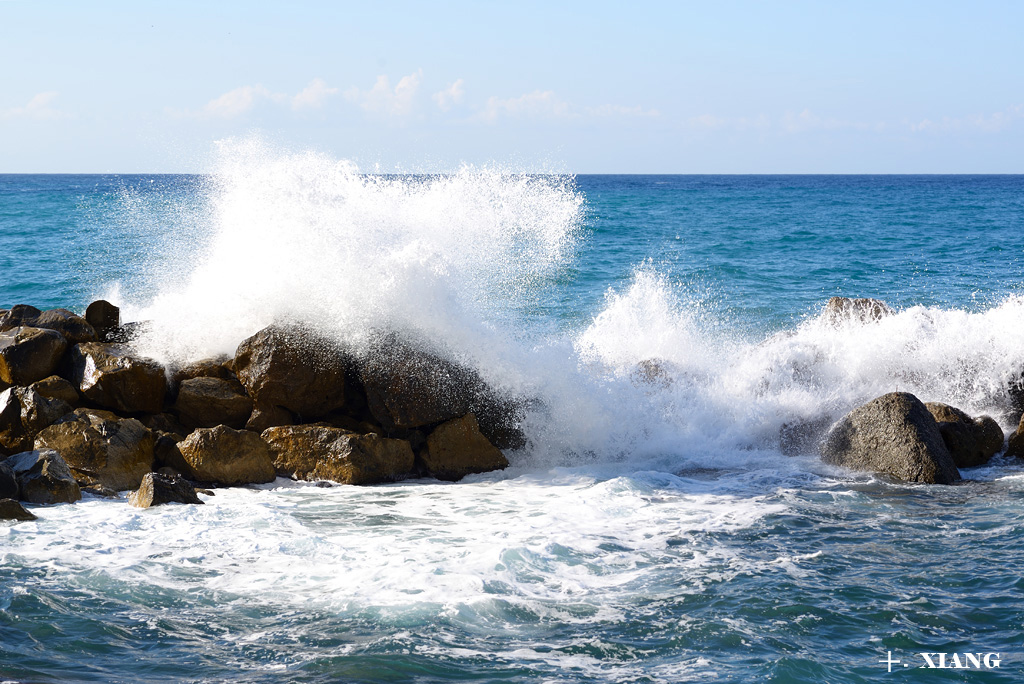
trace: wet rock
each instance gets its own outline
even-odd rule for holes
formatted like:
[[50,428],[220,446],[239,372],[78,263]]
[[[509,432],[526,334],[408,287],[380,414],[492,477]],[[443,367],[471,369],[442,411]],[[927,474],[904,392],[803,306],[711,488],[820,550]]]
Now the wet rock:
[[27,510],[16,500],[9,498],[2,498],[0,501],[0,520],[29,521],[39,519],[35,515]]
[[81,343],[70,349],[62,375],[74,384],[82,395],[99,406],[122,413],[159,413],[162,409],[167,388],[167,382],[163,367],[155,361],[138,356],[129,347],[119,344],[97,343]]
[[324,426],[303,425],[273,427],[264,431],[262,435],[272,454],[276,471],[281,475],[301,480],[329,480],[341,483],[360,485],[379,483],[404,479],[414,468],[414,456],[410,443],[404,440],[385,438],[375,433],[358,434],[339,428]]
[[11,453],[32,449],[33,441],[37,433],[70,412],[73,408],[63,400],[45,397],[32,388],[12,387],[0,393],[0,444]]
[[823,436],[827,433],[833,422],[830,416],[825,415],[811,420],[800,420],[784,423],[780,429],[780,451],[787,456],[815,453]]
[[998,424],[989,416],[974,418],[957,408],[938,402],[930,402],[925,405],[937,422],[940,433],[958,468],[971,467],[983,465],[1003,449],[1004,435]]
[[465,416],[446,422],[436,428],[427,438],[427,448],[419,454],[428,473],[438,479],[456,481],[471,473],[479,473],[502,469],[508,467],[508,462],[504,455],[481,434],[476,418],[472,413]]
[[40,328],[19,326],[0,333],[0,379],[11,385],[26,386],[52,375],[57,368],[67,348],[67,342],[59,332]]
[[194,504],[203,504],[192,485],[183,479],[170,477],[157,473],[148,473],[140,484],[139,489],[130,495],[129,501],[133,506],[144,508],[171,503]]
[[14,305],[11,309],[5,311],[0,318],[0,332],[4,332],[19,327],[32,327],[30,322],[36,319],[42,312],[38,308],[28,305]]
[[256,433],[244,430],[235,430],[226,426],[218,426],[213,428],[200,428],[191,433],[178,447],[188,468],[187,475],[194,480],[228,485],[270,482],[277,477],[267,444]]
[[237,377],[232,370],[234,361],[232,357],[223,355],[200,360],[178,368],[173,373],[172,383],[176,386],[185,380],[202,377],[209,378],[218,378],[224,380],[236,380]]
[[88,323],[86,319],[66,309],[61,308],[43,311],[29,323],[35,327],[53,330],[60,333],[71,344],[77,344],[83,342],[95,342],[99,340],[96,330]]
[[89,494],[100,497],[110,499],[119,499],[121,498],[118,491],[106,486],[99,484],[94,484],[80,487],[83,494]]
[[452,363],[434,354],[419,349],[392,336],[384,337],[358,365],[359,379],[365,389],[369,409],[377,422],[389,431],[402,428],[415,428],[434,425],[473,412],[477,417],[481,430],[492,442],[505,448],[519,448],[525,444],[525,437],[520,427],[525,408],[523,403],[503,396],[491,387],[472,369]]
[[17,480],[13,471],[4,461],[0,461],[0,498],[9,498],[18,499],[18,487]]
[[132,322],[124,323],[116,327],[107,330],[102,341],[107,343],[128,344],[139,338],[151,329],[151,322],[145,321]]
[[178,446],[179,442],[183,441],[184,437],[170,433],[154,431],[155,440],[154,451],[154,463],[157,468],[169,467],[180,473],[185,473],[189,471],[189,467]]
[[828,323],[837,324],[853,321],[868,323],[880,320],[894,312],[884,301],[868,298],[858,298],[854,299],[843,297],[832,297],[827,302],[822,316]]
[[185,428],[176,417],[169,413],[158,413],[145,415],[138,419],[148,428],[152,430],[177,435],[179,441],[192,431]]
[[109,332],[118,328],[121,324],[120,317],[120,311],[118,307],[105,300],[98,300],[91,303],[87,308],[85,314],[86,321],[95,329],[100,341],[110,341],[106,339]]
[[328,414],[344,405],[345,385],[348,363],[346,357],[334,342],[308,329],[297,326],[273,325],[244,340],[237,349],[233,365],[237,377],[252,398],[256,407],[247,428],[260,431],[281,421],[294,422],[308,422]]
[[950,484],[962,479],[941,436],[937,423],[923,403],[910,393],[896,392],[881,396],[852,411],[833,426],[823,441],[821,451],[824,462],[860,470],[878,472],[899,480],[910,482]]
[[30,387],[44,397],[61,400],[76,408],[81,398],[74,386],[67,380],[57,375],[52,375],[32,384]]
[[20,453],[7,458],[6,463],[14,473],[18,482],[20,500],[32,503],[48,504],[57,503],[71,503],[81,499],[80,487],[72,476],[67,464],[56,451],[47,449]]
[[224,379],[216,377],[194,377],[181,382],[173,409],[178,415],[182,424],[189,428],[204,427],[213,427],[221,424],[238,429],[244,428],[253,410],[253,402],[239,381],[234,379]]
[[84,484],[100,484],[115,490],[136,489],[146,473],[153,469],[155,438],[152,432],[135,419],[119,417],[111,412],[92,409],[77,409],[38,434],[35,443],[37,449],[53,449],[61,455],[78,481]]
[[1021,417],[1019,425],[1013,434],[1009,438],[1006,452],[1006,456],[1014,458],[1024,459],[1024,416]]

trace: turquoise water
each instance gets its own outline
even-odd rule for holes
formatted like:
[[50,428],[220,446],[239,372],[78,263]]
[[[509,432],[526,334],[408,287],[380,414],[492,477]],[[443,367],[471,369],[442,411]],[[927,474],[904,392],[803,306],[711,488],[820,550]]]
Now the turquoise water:
[[[430,338],[493,381],[536,397],[528,448],[511,454],[512,468],[452,485],[425,480],[378,487],[325,489],[281,480],[261,487],[217,491],[203,506],[135,510],[122,500],[36,508],[40,521],[0,526],[0,677],[20,682],[245,681],[742,682],[1019,681],[1023,658],[1024,466],[998,458],[957,486],[908,486],[825,466],[812,454],[782,456],[778,430],[787,422],[839,416],[860,402],[897,387],[1014,424],[1004,382],[1024,361],[1024,177],[581,176],[574,179],[532,178],[471,169],[447,179],[367,178],[323,158],[273,157],[225,163],[212,177],[0,176],[0,307],[22,302],[79,309],[97,295],[117,299],[131,315],[152,320],[162,337],[141,342],[153,354],[170,360],[225,350],[278,314],[292,312],[358,344],[360,331],[389,325]],[[817,314],[831,295],[882,297],[898,312],[877,324],[828,325]],[[917,670],[920,652],[1000,652],[1001,666],[992,671]],[[636,363],[658,358],[665,381],[638,381]],[[887,673],[887,653],[915,666]]]

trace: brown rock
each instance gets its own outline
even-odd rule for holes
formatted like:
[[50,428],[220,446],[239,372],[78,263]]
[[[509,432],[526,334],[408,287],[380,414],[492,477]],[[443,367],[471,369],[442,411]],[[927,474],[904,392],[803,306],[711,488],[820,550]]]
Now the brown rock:
[[99,336],[101,341],[106,341],[106,336],[109,331],[114,330],[120,326],[120,311],[118,307],[104,300],[98,300],[91,303],[87,308],[85,314],[85,318],[88,323],[93,326]]
[[67,348],[67,342],[60,333],[46,329],[22,326],[9,329],[0,334],[0,379],[11,385],[26,386],[52,375],[58,366]]
[[158,469],[162,467],[169,467],[180,473],[185,473],[189,471],[189,467],[178,446],[179,442],[183,441],[184,437],[169,433],[155,431],[154,459],[155,465]]
[[901,481],[929,483],[950,484],[962,479],[943,440],[936,422],[925,406],[913,394],[897,392],[884,395],[852,411],[834,425],[824,439],[821,448],[822,457],[825,462],[855,469],[882,473]]
[[43,396],[64,401],[73,407],[76,407],[80,401],[80,396],[74,386],[67,380],[57,375],[52,375],[32,384],[31,388]]
[[854,299],[843,297],[832,297],[827,301],[823,314],[824,319],[833,324],[838,324],[850,321],[865,323],[877,321],[893,313],[892,309],[884,301],[868,298],[860,298]]
[[153,469],[155,436],[136,419],[119,417],[111,412],[92,409],[77,409],[38,434],[35,441],[36,449],[55,449],[68,464],[77,480],[83,484],[100,484],[115,490],[136,489],[146,473]]
[[7,451],[14,453],[31,449],[36,434],[72,410],[70,404],[59,399],[53,399],[42,395],[32,388],[12,387],[0,393],[0,443]]
[[177,441],[180,441],[192,431],[185,428],[176,417],[169,413],[160,413],[156,414],[147,414],[138,419],[148,428],[156,432],[158,431],[179,436]]
[[384,438],[375,433],[359,435],[340,428],[324,426],[303,425],[268,428],[262,435],[272,453],[275,468],[279,474],[301,480],[329,480],[347,484],[364,485],[399,480],[407,476],[414,468],[414,456],[410,444],[404,440]]
[[253,407],[253,402],[239,381],[234,379],[223,379],[215,377],[194,377],[181,382],[173,409],[178,415],[183,425],[190,428],[223,425],[238,429],[243,428],[251,415]]
[[939,402],[930,402],[925,405],[937,422],[940,433],[958,468],[979,466],[987,462],[1003,448],[1004,436],[1002,430],[990,416],[982,416],[975,419],[959,409]]
[[96,331],[84,318],[66,309],[59,308],[42,312],[28,324],[41,328],[53,330],[61,333],[70,344],[75,344],[83,342],[94,342],[100,340]]
[[173,382],[176,386],[185,380],[202,377],[215,378],[226,380],[237,380],[236,374],[230,369],[233,365],[233,358],[225,355],[195,361],[179,368],[173,373]]
[[235,430],[226,426],[218,426],[213,428],[200,428],[191,433],[178,447],[188,468],[187,474],[191,479],[228,485],[271,482],[276,475],[268,447],[258,434],[244,430]]
[[81,490],[70,472],[68,466],[57,452],[52,450],[23,452],[12,456],[6,460],[18,480],[20,500],[32,503],[50,504],[55,503],[70,503],[81,499]]
[[471,473],[479,473],[502,469],[508,467],[508,462],[504,455],[481,434],[476,418],[472,413],[460,418],[449,421],[437,427],[427,438],[427,449],[420,453],[424,465],[428,472],[438,479],[456,481]]
[[10,310],[6,310],[0,318],[0,332],[4,332],[19,327],[31,327],[31,321],[35,320],[42,312],[38,308],[28,305],[15,305]]
[[10,498],[0,499],[0,520],[29,521],[39,519],[35,515],[28,511],[17,501]]
[[95,343],[81,343],[71,349],[62,375],[72,382],[85,397],[99,406],[123,413],[159,413],[162,409],[167,388],[167,382],[163,367],[155,361],[137,356],[129,347],[121,344]]
[[1006,456],[1014,458],[1019,458],[1024,459],[1024,416],[1022,416],[1019,424],[1015,432],[1010,436],[1006,452]]
[[171,503],[194,504],[203,504],[196,494],[194,487],[184,479],[171,477],[156,473],[148,473],[143,479],[138,490],[132,493],[129,498],[130,504],[137,507],[144,508]]
[[238,378],[252,398],[257,409],[247,427],[259,430],[269,426],[266,419],[281,416],[281,410],[287,411],[298,422],[314,420],[344,406],[345,384],[348,363],[343,353],[334,342],[308,329],[297,326],[273,325],[240,343],[236,353],[233,366]]

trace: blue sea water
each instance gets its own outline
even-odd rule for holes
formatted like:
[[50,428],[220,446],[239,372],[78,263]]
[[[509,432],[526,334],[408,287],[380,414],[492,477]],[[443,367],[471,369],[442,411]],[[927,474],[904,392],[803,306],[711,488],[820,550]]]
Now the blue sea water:
[[[111,297],[132,317],[155,322],[146,352],[172,362],[225,350],[280,315],[301,317],[357,345],[364,331],[394,326],[433,342],[499,384],[535,397],[528,448],[509,454],[512,468],[451,485],[425,480],[375,487],[316,487],[282,480],[260,487],[219,490],[201,506],[134,510],[122,499],[37,508],[38,522],[0,525],[0,678],[21,682],[442,682],[721,682],[1020,681],[1024,658],[1024,468],[999,456],[956,486],[906,485],[822,465],[814,454],[782,455],[782,425],[837,417],[867,399],[896,388],[996,417],[1007,433],[1016,426],[1005,383],[1024,363],[1024,176],[618,176],[540,177],[469,168],[447,177],[372,177],[321,156],[241,156],[207,176],[0,176],[0,308],[19,303],[81,310],[93,297]],[[830,322],[819,314],[832,295],[878,297],[896,311],[879,322]],[[1000,667],[989,670],[919,670],[921,652],[1000,653]],[[653,380],[636,369],[652,360],[660,370]],[[884,659],[902,659],[890,675]]]

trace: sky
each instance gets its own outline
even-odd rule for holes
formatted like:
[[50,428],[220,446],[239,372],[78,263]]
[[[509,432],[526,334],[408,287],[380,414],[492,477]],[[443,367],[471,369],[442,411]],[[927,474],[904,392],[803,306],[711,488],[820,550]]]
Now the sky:
[[529,2],[184,2],[0,0],[0,173],[198,172],[208,168],[218,140],[256,136],[289,150],[313,150],[355,162],[363,171],[444,171],[466,164],[573,173],[1024,173],[1024,3],[1016,2]]

